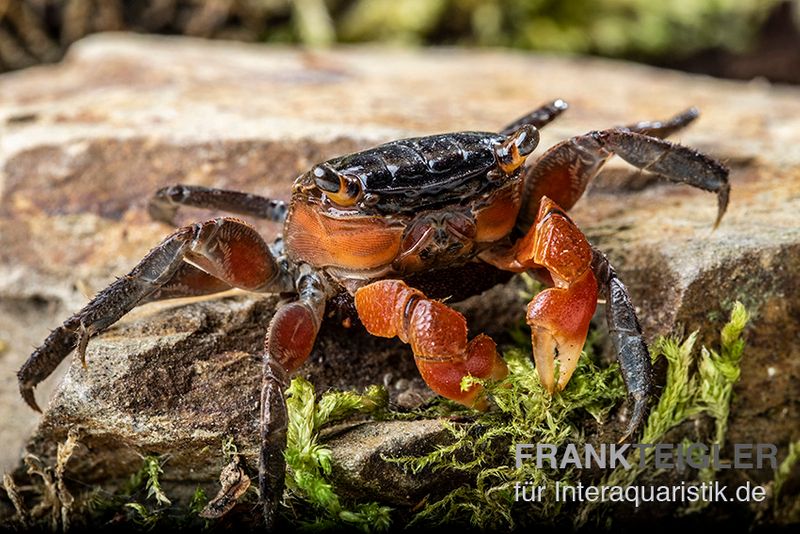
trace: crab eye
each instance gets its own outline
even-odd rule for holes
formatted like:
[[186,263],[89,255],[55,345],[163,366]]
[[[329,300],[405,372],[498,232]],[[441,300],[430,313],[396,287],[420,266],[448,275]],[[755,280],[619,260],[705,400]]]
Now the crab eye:
[[335,193],[339,191],[340,187],[340,174],[327,166],[318,166],[313,169],[312,173],[314,178],[314,184],[322,190],[329,193]]
[[525,161],[526,157],[535,149],[539,141],[539,132],[534,126],[525,124],[508,137],[501,143],[494,146],[495,157],[499,167],[505,174],[509,175],[516,171]]
[[327,193],[328,198],[339,206],[348,207],[357,203],[363,195],[361,183],[359,179],[355,177],[343,175],[339,175],[340,179],[339,187],[337,191]]

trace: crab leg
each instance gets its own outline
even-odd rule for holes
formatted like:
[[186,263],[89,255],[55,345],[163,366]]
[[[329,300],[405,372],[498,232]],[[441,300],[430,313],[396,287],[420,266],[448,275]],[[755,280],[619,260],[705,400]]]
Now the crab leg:
[[172,225],[178,209],[181,205],[207,209],[217,210],[260,218],[280,223],[284,222],[287,212],[287,207],[285,202],[243,192],[179,184],[159,189],[151,198],[148,205],[149,214],[155,220]]
[[[178,229],[147,254],[129,274],[118,279],[92,299],[83,309],[68,319],[50,334],[41,347],[37,348],[18,372],[21,395],[33,409],[40,411],[33,393],[35,386],[49,376],[62,360],[76,347],[83,361],[88,338],[105,330],[138,304],[154,299],[149,297],[163,287],[178,286],[193,276],[198,286],[188,289],[189,294],[208,293],[220,288],[236,287],[253,291],[273,292],[291,290],[291,280],[272,255],[267,245],[254,229],[241,221],[230,218],[220,218]],[[196,270],[184,266],[186,262],[190,262],[212,276],[199,275]],[[166,296],[177,296],[174,289]],[[214,277],[221,282],[211,281]]]
[[628,393],[634,401],[633,410],[626,433],[622,440],[632,435],[643,421],[647,410],[648,399],[653,386],[653,372],[650,355],[631,301],[626,288],[603,253],[593,248],[592,269],[597,279],[600,291],[606,301],[605,315],[611,339],[619,358],[622,373]]
[[586,239],[562,209],[546,196],[541,201],[536,223],[514,248],[515,264],[510,267],[546,268],[555,286],[542,292],[533,298],[528,307],[527,322],[531,328],[534,357],[542,383],[552,392],[565,387],[577,365],[597,302],[598,290],[607,297],[606,318],[628,391],[634,402],[633,413],[625,437],[634,433],[643,420],[653,380],[650,357],[626,289],[604,256],[590,246]]
[[526,184],[518,226],[525,233],[533,223],[541,198],[549,197],[565,210],[571,208],[584,192],[589,181],[596,176],[609,158],[615,154],[639,169],[659,174],[671,181],[685,184],[716,193],[718,198],[718,211],[715,228],[726,211],[730,187],[728,181],[728,169],[720,163],[697,151],[656,137],[669,134],[689,123],[695,115],[690,109],[666,122],[644,122],[629,126],[593,132],[566,140],[552,147],[531,166],[526,171]]
[[684,128],[699,117],[699,109],[692,107],[664,121],[642,121],[624,126],[619,129],[621,129],[663,139]]
[[142,305],[151,302],[166,300],[174,298],[204,296],[232,289],[231,285],[216,277],[211,275],[189,263],[183,262],[177,269],[171,277],[156,289],[137,302],[136,306]]
[[421,292],[398,280],[381,280],[358,289],[355,295],[355,304],[360,320],[371,334],[382,337],[397,337],[411,346],[417,366],[422,377],[432,390],[445,397],[471,407],[482,409],[487,406],[482,386],[475,384],[465,391],[461,390],[461,380],[466,375],[497,380],[507,376],[506,364],[498,355],[494,341],[483,333],[468,342],[466,321],[463,315],[440,302],[428,298]]
[[567,103],[561,99],[557,99],[544,105],[530,113],[519,118],[508,125],[499,133],[509,135],[526,125],[530,125],[540,129],[551,122],[555,119],[568,108]]
[[285,460],[283,455],[286,447],[288,418],[286,404],[283,392],[288,385],[288,375],[295,371],[309,356],[313,348],[323,317],[327,297],[322,282],[317,274],[308,270],[301,274],[297,282],[298,299],[280,307],[270,322],[265,347],[262,380],[260,433],[261,443],[259,470],[260,492],[267,531],[271,531],[275,521],[275,513],[283,493],[285,476]]

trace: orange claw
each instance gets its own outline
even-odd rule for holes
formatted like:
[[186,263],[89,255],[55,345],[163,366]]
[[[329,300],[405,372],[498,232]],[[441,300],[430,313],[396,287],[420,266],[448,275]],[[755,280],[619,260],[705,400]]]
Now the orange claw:
[[[534,357],[538,373],[543,384],[550,392],[563,389],[573,374],[586,338],[590,321],[596,307],[598,291],[597,281],[591,269],[592,254],[591,247],[585,237],[558,205],[545,196],[541,201],[535,225],[518,244],[515,250],[515,261],[531,269],[542,266],[547,269],[555,286],[538,294],[528,305],[527,322],[531,329]],[[556,363],[558,363],[558,377],[556,377]]]
[[[535,362],[542,383],[551,392],[563,389],[570,379],[577,365],[588,331],[590,321],[595,311],[597,300],[597,282],[591,270],[587,271],[567,288],[552,288],[541,292],[529,303],[527,315],[527,322],[530,327]],[[556,382],[556,362],[558,362],[558,376]]]
[[466,375],[497,380],[507,376],[507,368],[504,361],[498,356],[494,341],[486,335],[479,335],[468,343],[466,320],[461,314],[442,303],[428,298],[421,292],[398,280],[381,280],[359,289],[355,295],[355,305],[362,323],[371,334],[382,337],[398,337],[411,346],[420,375],[434,392],[470,407],[485,409],[486,401],[481,385],[473,385],[465,391],[461,391],[461,380]]

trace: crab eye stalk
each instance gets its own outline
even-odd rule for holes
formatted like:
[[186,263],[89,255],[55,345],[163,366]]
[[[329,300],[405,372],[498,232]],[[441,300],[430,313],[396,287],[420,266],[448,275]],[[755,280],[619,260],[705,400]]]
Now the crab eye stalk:
[[525,125],[516,131],[512,137],[514,143],[517,147],[519,152],[522,157],[526,157],[533,152],[538,145],[540,138],[539,130],[534,125]]
[[494,150],[497,163],[503,172],[510,174],[517,170],[525,161],[528,155],[532,153],[538,144],[540,136],[538,129],[531,125],[526,124],[519,128],[504,141],[496,145]]
[[363,197],[363,191],[361,182],[358,178],[340,173],[333,169],[327,166],[318,166],[313,170],[314,182],[324,192],[326,197],[339,206],[344,207],[349,207],[354,205]]

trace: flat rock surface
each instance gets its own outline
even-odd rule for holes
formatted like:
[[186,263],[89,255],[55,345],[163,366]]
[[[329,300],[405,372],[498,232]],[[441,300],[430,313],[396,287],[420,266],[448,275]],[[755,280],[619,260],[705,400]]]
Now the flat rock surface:
[[[542,132],[542,147],[587,131],[639,120],[665,118],[692,105],[702,109],[702,118],[675,138],[729,164],[733,189],[729,210],[718,230],[711,231],[717,204],[712,195],[645,176],[614,160],[571,213],[593,243],[607,252],[629,287],[647,336],[701,328],[711,345],[734,300],[742,300],[754,316],[731,415],[729,443],[775,442],[784,457],[788,442],[800,439],[800,104],[800,90],[754,82],[731,82],[603,60],[569,59],[499,51],[348,49],[314,51],[122,35],[101,35],[77,43],[63,63],[0,76],[0,416],[1,468],[12,469],[38,419],[18,397],[15,374],[33,346],[99,289],[126,272],[171,229],[148,219],[145,202],[156,189],[177,182],[238,189],[287,200],[291,180],[316,162],[394,138],[456,130],[494,130],[543,102],[562,97],[572,108]],[[234,433],[254,455],[259,363],[251,354],[259,349],[275,301],[236,293],[196,303],[173,303],[144,306],[88,347],[88,370],[73,362],[29,446],[40,454],[51,450],[70,424],[85,428],[93,455],[69,464],[97,480],[130,468],[134,451],[167,452],[181,444],[167,475],[213,481],[220,465],[199,466],[198,452]],[[395,402],[425,396],[408,351],[397,342],[381,340],[327,325],[310,363],[301,371],[321,387],[362,387],[372,383],[388,383]],[[474,334],[485,330],[503,342],[506,330],[522,317],[524,306],[513,284],[462,304]],[[180,224],[214,215],[185,209]],[[54,377],[37,391],[44,400],[60,382]],[[268,240],[280,230],[268,224],[256,223]]]

